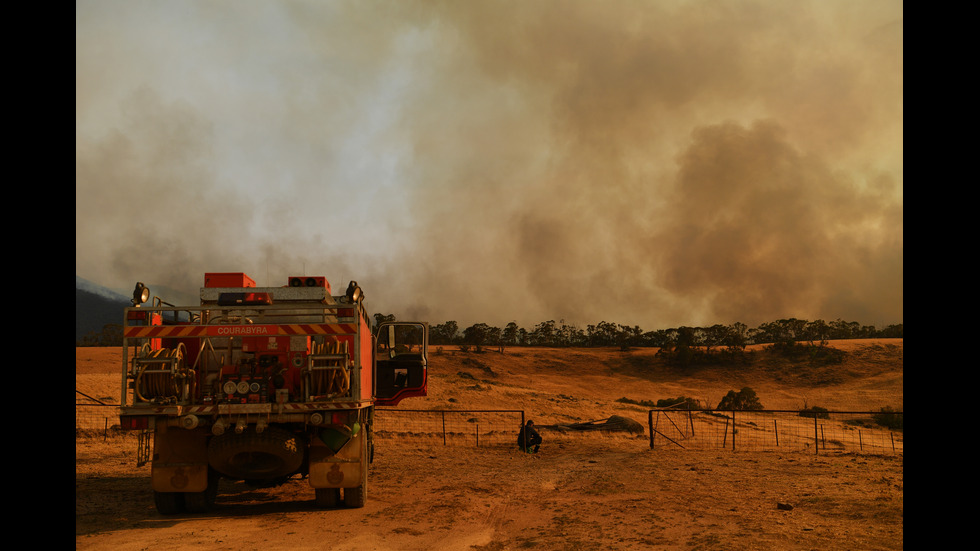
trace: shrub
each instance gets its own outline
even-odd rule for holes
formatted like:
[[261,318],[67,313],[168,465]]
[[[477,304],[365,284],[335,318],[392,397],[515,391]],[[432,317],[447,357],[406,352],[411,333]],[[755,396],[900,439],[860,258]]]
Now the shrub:
[[647,400],[636,400],[623,397],[616,400],[616,402],[629,404],[638,405],[652,408],[657,406],[653,401]]
[[765,348],[785,358],[796,361],[807,361],[813,365],[830,365],[842,363],[845,357],[845,352],[828,346],[820,345],[807,344],[792,341],[776,342]]
[[686,409],[697,410],[703,409],[700,403],[696,398],[689,398],[681,396],[676,398],[661,399],[654,402],[651,400],[635,400],[624,397],[616,400],[617,402],[638,405],[653,408],[673,408],[682,410]]
[[819,406],[812,406],[814,407],[805,408],[800,411],[799,414],[801,417],[812,418],[825,419],[829,419],[829,410],[826,409]]
[[716,409],[721,410],[759,410],[764,409],[754,390],[749,387],[745,387],[737,392],[733,390],[729,391],[719,404]]
[[876,413],[873,417],[875,423],[893,430],[903,430],[903,412],[897,412],[891,407],[886,406],[881,408],[879,413]]
[[666,408],[686,409],[697,410],[702,409],[700,403],[697,399],[680,396],[675,398],[662,399],[657,401],[657,407]]

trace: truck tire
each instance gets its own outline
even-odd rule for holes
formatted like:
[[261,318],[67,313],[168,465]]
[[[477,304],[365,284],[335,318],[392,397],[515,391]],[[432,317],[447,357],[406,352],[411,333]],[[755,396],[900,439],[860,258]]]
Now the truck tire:
[[208,463],[221,474],[234,479],[251,480],[268,480],[291,475],[300,468],[304,460],[305,446],[300,441],[300,437],[288,431],[274,427],[269,427],[259,434],[250,429],[240,434],[226,433],[212,438],[208,448]]
[[337,488],[315,488],[315,498],[316,506],[320,508],[336,508],[340,500],[340,490]]
[[344,488],[344,502],[347,507],[354,508],[361,508],[365,506],[366,500],[366,486],[362,485],[354,488]]
[[202,513],[210,511],[214,505],[218,491],[218,486],[220,479],[220,474],[209,467],[207,488],[202,492],[188,492],[183,494],[185,509],[190,513]]
[[163,515],[173,515],[178,514],[184,511],[184,494],[179,492],[164,492],[154,491],[154,501],[157,511]]
[[365,472],[363,474],[363,484],[359,486],[351,488],[345,488],[343,494],[345,506],[352,508],[361,508],[365,506],[366,500],[366,494],[369,465],[374,458],[369,456],[373,454],[373,440],[370,425],[368,425],[362,439],[361,448],[362,466]]

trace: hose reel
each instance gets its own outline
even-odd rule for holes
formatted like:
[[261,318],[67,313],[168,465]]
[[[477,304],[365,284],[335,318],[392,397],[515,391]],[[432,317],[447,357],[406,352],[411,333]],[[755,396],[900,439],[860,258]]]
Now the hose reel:
[[193,379],[193,371],[185,366],[186,351],[185,344],[181,343],[174,349],[169,348],[151,349],[148,344],[144,344],[139,353],[133,360],[133,389],[138,401],[160,403],[175,402],[188,397],[190,383]]
[[350,388],[350,361],[347,342],[328,342],[321,344],[314,344],[313,353],[308,356],[308,365],[304,370],[304,392],[306,400],[343,396],[347,394]]

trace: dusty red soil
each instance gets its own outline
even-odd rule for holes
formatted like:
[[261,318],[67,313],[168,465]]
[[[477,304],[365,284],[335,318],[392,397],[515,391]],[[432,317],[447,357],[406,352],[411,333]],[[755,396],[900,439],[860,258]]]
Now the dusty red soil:
[[[903,455],[819,454],[804,452],[650,449],[645,436],[549,435],[542,453],[530,457],[507,447],[446,446],[404,438],[379,438],[364,509],[315,509],[311,487],[298,477],[277,488],[257,489],[223,479],[215,510],[210,514],[163,517],[155,511],[149,487],[149,467],[135,467],[136,438],[128,436],[76,438],[76,549],[275,549],[388,550],[428,549],[493,550],[516,549],[904,549]],[[806,403],[836,410],[902,409],[903,343],[899,340],[831,343],[847,352],[846,362],[827,369],[767,364],[759,357],[750,369],[697,369],[682,374],[654,364],[651,351],[516,349],[476,356],[451,350],[431,354],[430,396],[413,401],[411,408],[514,408],[527,410],[540,424],[596,419],[624,413],[642,420],[641,409],[615,402],[616,398],[655,399],[684,395],[697,397],[713,405],[729,390],[751,385],[767,408],[798,408]],[[87,395],[119,401],[119,349],[76,349],[76,388]],[[477,390],[461,371],[480,378]]]

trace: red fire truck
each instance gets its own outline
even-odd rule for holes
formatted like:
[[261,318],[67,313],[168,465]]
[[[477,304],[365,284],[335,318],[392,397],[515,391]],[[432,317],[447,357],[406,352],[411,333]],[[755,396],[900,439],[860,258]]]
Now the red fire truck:
[[138,465],[151,464],[151,484],[157,509],[162,514],[207,511],[213,506],[221,477],[261,486],[278,485],[297,475],[305,477],[314,491],[318,507],[363,507],[367,496],[368,468],[373,456],[372,427],[376,406],[395,406],[404,398],[427,395],[427,324],[423,322],[380,323],[373,333],[360,286],[352,280],[344,294],[334,296],[325,277],[292,276],[282,287],[258,287],[245,273],[206,273],[198,306],[177,306],[155,297],[149,304],[150,290],[137,282],[131,307],[124,309],[121,427],[139,432]]

